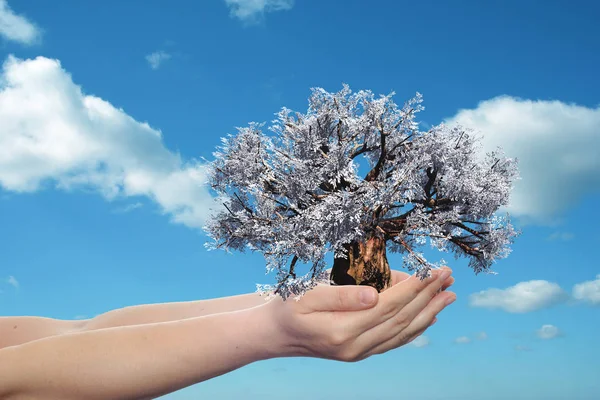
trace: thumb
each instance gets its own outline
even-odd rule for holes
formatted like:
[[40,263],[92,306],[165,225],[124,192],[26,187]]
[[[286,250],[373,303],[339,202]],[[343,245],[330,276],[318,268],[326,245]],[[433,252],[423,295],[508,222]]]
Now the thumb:
[[309,306],[316,311],[358,311],[374,307],[377,303],[379,296],[375,288],[368,286],[345,285],[339,286],[322,286],[314,289],[316,296],[306,296],[311,300]]

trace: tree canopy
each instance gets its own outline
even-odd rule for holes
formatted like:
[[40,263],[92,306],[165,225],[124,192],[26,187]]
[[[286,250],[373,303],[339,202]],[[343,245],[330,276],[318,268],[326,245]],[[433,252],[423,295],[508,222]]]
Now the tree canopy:
[[[517,234],[508,217],[495,214],[501,206],[507,205],[513,182],[518,178],[517,160],[505,157],[500,149],[483,156],[477,136],[459,126],[450,127],[442,124],[422,132],[414,117],[422,109],[422,97],[419,93],[400,107],[393,102],[393,94],[377,97],[370,91],[353,92],[345,84],[341,91],[332,94],[321,88],[312,89],[307,113],[298,113],[283,107],[264,133],[264,124],[253,123],[224,138],[210,165],[210,182],[223,204],[206,226],[206,231],[214,240],[209,247],[243,251],[247,248],[264,253],[267,263],[267,271],[278,271],[278,288],[283,297],[303,294],[324,277],[325,255],[329,252],[343,256],[343,245],[377,234],[386,240],[388,251],[404,253],[404,266],[424,277],[433,266],[417,249],[428,242],[435,248],[469,258],[469,265],[476,273],[489,271],[494,261],[510,254],[509,246]],[[298,261],[313,265],[309,274],[298,277],[293,269]],[[259,285],[259,292],[271,287]],[[364,167],[368,171],[361,175],[358,170]]]

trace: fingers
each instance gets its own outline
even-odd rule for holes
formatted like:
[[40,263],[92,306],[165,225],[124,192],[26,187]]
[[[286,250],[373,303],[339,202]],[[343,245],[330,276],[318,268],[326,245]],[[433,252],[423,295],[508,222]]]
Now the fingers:
[[435,281],[432,282],[426,287],[408,304],[403,308],[401,312],[405,318],[407,320],[411,321],[426,307],[437,294],[441,292],[446,281],[450,277],[451,269],[444,267],[446,268],[441,269]]
[[391,270],[392,284],[393,287],[395,285],[406,279],[410,278],[410,274],[403,272],[395,270]]
[[306,309],[306,312],[349,311],[358,311],[368,309],[373,307],[377,304],[379,297],[376,289],[369,286],[362,286],[348,285],[336,286],[318,285],[309,291],[299,300]]
[[437,322],[437,317],[435,317],[431,323],[424,329],[420,330],[407,340],[405,344],[409,344],[410,343],[418,337],[424,334],[424,332],[432,326]]
[[[391,286],[393,286],[409,278],[410,278],[411,275],[407,273],[395,270],[391,270],[392,278],[392,282]],[[441,290],[445,290],[453,284],[455,280],[453,277],[449,277],[444,283],[444,284]]]
[[[431,270],[431,276],[423,279],[414,275],[410,276],[410,278],[406,279],[391,287],[380,294],[381,300],[379,304],[384,308],[381,322],[385,319],[389,318],[390,314],[396,314],[401,309],[411,302],[426,288],[431,284],[438,282],[437,279],[442,271],[442,270]],[[435,290],[439,289],[438,285]]]
[[[367,286],[361,286],[347,285],[333,286],[319,283],[316,287],[303,296],[301,300],[306,307],[312,311],[357,311],[371,308],[377,304],[379,296],[374,288]],[[406,286],[403,291],[407,300],[418,291],[427,290],[431,299],[435,294],[434,291],[439,291],[448,287],[454,282],[453,278],[441,281],[441,285],[437,285],[437,281],[433,277],[440,274],[438,270],[432,272],[432,277],[428,278],[423,281],[416,277],[400,271],[392,270],[392,281],[394,285],[399,283],[406,282]],[[432,284],[436,284],[436,288],[430,288]],[[313,296],[308,294],[313,291]],[[327,293],[321,292],[327,289]],[[421,295],[416,294],[417,298]],[[413,317],[418,313],[414,313]]]
[[[404,305],[400,304],[389,311],[387,310],[396,300],[385,297],[385,294],[391,291],[391,289],[380,294],[380,299],[374,310],[378,310],[374,318],[367,317],[353,320],[347,327],[364,333],[356,340],[365,351],[369,351],[377,346],[381,347],[383,343],[388,343],[398,337],[406,342],[409,338],[417,334],[419,330],[426,329],[433,320],[438,312],[445,307],[444,300],[440,304],[440,299],[455,298],[453,292],[445,292],[438,294],[439,289],[452,284],[449,278],[442,280],[451,269],[443,271],[435,271],[435,275],[429,279],[428,284],[416,288],[422,289],[415,297],[420,299]],[[398,297],[408,297],[411,295],[401,292],[411,289],[416,289],[404,284],[410,281],[408,280],[392,288],[400,288]],[[424,322],[422,314],[431,315],[430,319]],[[415,319],[419,319],[417,324],[413,324]],[[446,272],[444,276],[440,276],[442,272]],[[424,297],[419,297],[423,291]],[[413,285],[419,283],[413,281]],[[433,315],[431,310],[435,311]],[[439,308],[431,308],[435,306]]]
[[452,292],[446,292],[437,296],[415,317],[406,329],[407,333],[415,333],[424,328],[428,327],[436,317],[436,315],[440,312],[447,306],[453,303],[456,299],[456,295]]
[[[409,278],[410,278],[411,275],[405,272],[403,272],[395,270],[391,270],[392,280],[392,286],[393,286]],[[454,278],[450,276],[445,282],[444,286],[442,290],[446,289],[454,283]]]
[[428,288],[428,295],[430,300],[440,288],[440,282],[438,278],[442,270],[434,270],[429,278],[422,280],[414,275],[379,294],[379,299],[375,308],[377,312],[367,314],[362,318],[353,318],[348,327],[353,330],[360,332],[365,332],[379,325],[383,324],[391,318],[408,321],[412,320],[428,303],[422,304],[420,309],[417,304],[404,310],[422,291]]
[[[411,275],[405,272],[391,269],[391,286],[393,286],[411,277]],[[452,280],[450,281],[452,282],[446,284],[445,285],[442,290],[444,290],[448,287],[452,285],[454,282],[454,278],[448,278]],[[319,282],[318,285],[323,285],[330,286],[330,284],[329,283],[325,283]],[[332,268],[330,268],[326,270],[327,274],[331,274]]]
[[416,318],[412,320],[408,326],[403,329],[401,325],[395,329],[396,335],[390,335],[389,339],[380,342],[372,347],[367,353],[363,355],[363,359],[375,354],[381,354],[406,344],[423,334],[425,330],[435,323],[437,320],[436,316],[446,307],[452,303],[456,299],[456,295],[452,292],[444,292],[434,298]]
[[442,290],[446,290],[448,287],[452,286],[455,281],[454,277],[450,276],[444,283]]
[[[432,324],[436,314],[444,308],[449,295],[453,299],[454,293],[444,292],[437,295],[438,291],[452,284],[452,280],[448,277],[450,269],[432,271],[431,277],[423,280],[415,276],[403,277],[401,273],[396,274],[399,282],[384,292],[378,294],[376,290],[369,286],[342,285],[338,286],[319,285],[308,292],[298,301],[298,305],[293,304],[296,313],[306,315],[314,326],[316,335],[331,336],[334,349],[324,350],[322,354],[335,353],[344,360],[353,360],[365,358],[377,352],[384,352],[406,343],[426,329]],[[364,301],[360,294],[374,295],[372,302]],[[410,305],[408,312],[404,309]]]

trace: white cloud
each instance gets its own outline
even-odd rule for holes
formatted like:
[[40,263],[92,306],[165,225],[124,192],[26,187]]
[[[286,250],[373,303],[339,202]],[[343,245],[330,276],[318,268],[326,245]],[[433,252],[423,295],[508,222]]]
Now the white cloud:
[[461,336],[455,339],[455,343],[460,344],[467,344],[471,342],[471,340],[469,337],[465,336]]
[[430,344],[429,338],[427,336],[421,335],[420,335],[411,342],[410,343],[411,345],[415,347],[420,348],[427,346]]
[[488,337],[487,333],[482,331],[483,332],[479,332],[476,336],[476,339],[479,340],[486,340]]
[[19,283],[15,277],[10,275],[6,281],[7,283],[17,289],[20,287]]
[[569,232],[553,232],[548,238],[548,240],[553,241],[569,241],[573,239],[574,238],[574,234]]
[[134,202],[136,203],[132,203],[120,208],[118,208],[113,212],[118,213],[127,213],[137,209],[143,207],[143,203],[139,202]]
[[96,190],[109,200],[119,196],[147,196],[159,204],[163,212],[171,215],[173,221],[200,228],[208,214],[208,206],[214,204],[205,184],[205,171],[202,164],[194,162],[184,163],[179,154],[169,151],[163,144],[160,131],[143,122],[139,122],[101,98],[84,94],[57,60],[40,57],[29,60],[21,60],[9,56],[0,73],[0,187],[12,192],[34,192],[50,185],[67,191],[83,188]]
[[294,0],[225,0],[226,5],[230,8],[230,15],[246,23],[254,23],[259,21],[263,18],[265,13],[269,12],[289,10],[294,6]]
[[521,282],[511,287],[504,289],[493,288],[475,293],[470,296],[469,300],[470,306],[493,309],[501,309],[507,312],[514,313],[524,313],[534,311],[554,305],[567,299],[568,297],[558,284],[542,280],[533,280],[531,281]]
[[163,51],[157,51],[150,54],[145,57],[151,68],[155,70],[159,68],[163,62],[167,61],[168,60],[172,57],[170,54]]
[[452,124],[457,122],[480,133],[483,138],[483,148],[487,151],[494,150],[498,146],[502,147],[508,156],[518,158],[521,180],[516,182],[507,211],[516,216],[539,223],[554,223],[559,214],[575,204],[587,194],[600,189],[600,107],[592,108],[555,101],[540,101],[524,100],[507,96],[502,96],[482,102],[474,109],[461,110],[447,122]]
[[600,305],[600,274],[598,274],[595,280],[587,281],[574,285],[572,293],[574,299],[587,302],[596,305]]
[[560,331],[556,326],[548,324],[549,325],[543,325],[536,333],[539,338],[544,339],[550,339],[555,338],[562,335]]
[[0,0],[0,36],[7,40],[18,42],[22,44],[33,44],[40,38],[41,33],[38,27],[21,15],[17,15],[9,6],[6,0]]

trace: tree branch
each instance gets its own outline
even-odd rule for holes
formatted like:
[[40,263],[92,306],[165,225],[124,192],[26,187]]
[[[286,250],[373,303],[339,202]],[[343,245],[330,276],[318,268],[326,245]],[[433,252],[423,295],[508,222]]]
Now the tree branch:
[[294,269],[296,264],[299,258],[295,254],[291,262],[288,273],[278,286],[274,292],[274,294],[275,294],[279,293],[280,289],[290,276],[292,276],[295,280],[296,276]]
[[409,135],[403,140],[395,145],[388,153],[392,158],[392,159],[396,157],[393,154],[397,149],[398,148],[403,145],[410,139],[414,136],[414,133],[412,133]]
[[426,266],[427,266],[427,262],[413,251],[407,243],[399,236],[391,240],[403,246],[410,254],[414,256],[421,265]]
[[475,243],[464,243],[464,242],[460,240],[460,238],[452,236],[449,240],[450,241],[455,244],[460,248],[467,254],[472,255],[478,258],[482,256],[484,254],[483,253],[480,249],[475,247],[471,247],[470,245]]
[[266,194],[261,193],[262,197],[263,197],[276,203],[283,207],[285,211],[291,211],[297,215],[300,215],[300,212],[293,207],[278,200],[269,196],[264,195]]
[[327,197],[331,195],[331,193],[323,194],[317,194],[311,191],[307,190],[304,192],[314,199],[318,201],[321,201]]
[[424,188],[425,194],[426,194],[427,202],[428,203],[432,196],[431,190],[437,176],[438,172],[436,168],[433,168],[429,167],[426,169],[426,173],[429,179]]
[[366,143],[363,143],[362,147],[350,155],[350,158],[353,159],[362,154],[373,150],[377,148],[370,148],[366,146]]
[[465,133],[466,132],[462,131],[460,137],[459,137],[455,146],[455,149],[458,149],[459,148],[459,144],[463,137]]
[[253,216],[254,216],[254,212],[250,207],[246,205],[236,192],[234,192],[234,195],[237,199],[240,204],[247,212]]
[[477,231],[467,226],[460,222],[454,222],[450,224],[460,228],[461,228],[479,238],[483,240],[488,240],[482,235],[486,235],[490,233],[487,231]]
[[382,126],[380,126],[380,156],[377,163],[373,169],[365,176],[365,181],[373,181],[377,179],[379,175],[381,170],[387,154],[386,149],[386,139],[387,133],[385,133]]

